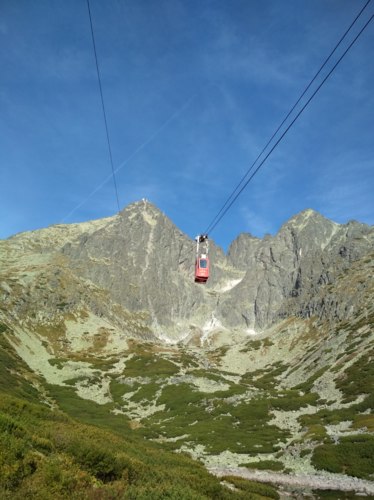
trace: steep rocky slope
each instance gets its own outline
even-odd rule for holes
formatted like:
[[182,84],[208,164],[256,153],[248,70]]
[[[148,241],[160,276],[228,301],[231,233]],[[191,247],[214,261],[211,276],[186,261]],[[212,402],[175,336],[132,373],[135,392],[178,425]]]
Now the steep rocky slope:
[[[373,249],[374,229],[356,222],[340,225],[333,223],[314,211],[308,210],[296,216],[286,223],[274,237],[268,236],[261,240],[242,233],[232,244],[227,257],[212,241],[211,248],[212,272],[207,286],[198,286],[193,283],[194,242],[176,228],[168,218],[149,202],[143,201],[131,205],[114,217],[82,224],[53,226],[47,229],[21,234],[0,243],[2,275],[3,302],[15,317],[24,315],[37,321],[62,321],[66,315],[78,313],[82,316],[81,311],[109,320],[111,325],[120,327],[131,335],[138,334],[149,338],[153,335],[178,340],[182,338],[206,334],[208,329],[218,325],[243,331],[262,330],[280,319],[293,315],[304,317],[316,316],[339,320],[350,316],[359,302],[360,289],[351,294],[341,289],[338,296],[327,292],[341,273],[348,272],[352,263],[364,258]],[[43,311],[35,311],[43,304]]]
[[[371,252],[374,246],[374,231],[372,227],[352,221],[346,225],[335,224],[312,210],[306,210],[286,223],[274,237],[268,236],[261,240],[242,234],[229,248],[229,260],[233,263],[238,262],[241,268],[246,269],[246,274],[241,283],[225,296],[221,304],[220,313],[231,326],[237,326],[243,318],[249,327],[261,329],[278,319],[294,314],[306,317],[317,315],[332,319],[342,319],[352,314],[359,303],[357,294],[342,293],[338,296],[327,296],[325,289],[334,282],[340,274],[346,272],[353,263]],[[319,297],[322,292],[323,300]]]

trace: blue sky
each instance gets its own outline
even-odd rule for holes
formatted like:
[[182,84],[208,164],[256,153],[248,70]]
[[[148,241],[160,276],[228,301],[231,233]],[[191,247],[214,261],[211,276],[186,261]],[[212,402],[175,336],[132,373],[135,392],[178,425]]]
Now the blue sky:
[[[114,163],[121,207],[145,197],[167,214],[180,229],[192,237],[205,230],[241,178],[365,2],[346,0],[156,0],[90,0]],[[77,222],[113,215],[118,210],[111,175],[86,0],[0,0],[0,238],[66,221]],[[243,230],[260,237],[267,233],[274,234],[288,218],[309,207],[342,224],[352,219],[374,224],[374,63],[374,20],[211,235],[224,249]],[[362,17],[368,19],[374,12],[373,0]]]

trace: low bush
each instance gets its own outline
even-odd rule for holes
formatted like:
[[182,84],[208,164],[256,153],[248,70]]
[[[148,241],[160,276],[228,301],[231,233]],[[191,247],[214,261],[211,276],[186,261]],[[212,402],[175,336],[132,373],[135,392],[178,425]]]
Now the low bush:
[[[0,433],[0,498],[7,500],[26,498],[62,500],[68,498],[75,500],[86,498],[112,499],[116,498],[131,499],[210,499],[232,500],[243,499],[243,493],[231,491],[221,485],[219,480],[207,472],[203,466],[184,455],[171,453],[165,450],[159,445],[147,442],[126,427],[126,419],[116,420],[113,431],[79,422],[68,417],[62,413],[36,404],[32,404],[0,393],[1,428]],[[84,413],[89,402],[76,398],[76,414],[87,417]],[[63,388],[68,390],[63,396],[71,395],[71,388]],[[120,421],[125,429],[120,434]],[[92,403],[92,412],[97,407]],[[80,400],[84,405],[79,408]]]
[[359,415],[355,416],[353,421],[352,428],[356,429],[361,428],[365,428],[370,432],[374,432],[374,415],[372,414],[361,414],[363,415]]
[[373,360],[374,354],[374,348],[371,352],[367,352],[364,356],[361,357],[344,372],[344,376],[336,383],[337,387],[345,394],[345,401],[350,401],[355,399],[360,394],[374,394],[374,364]]
[[374,436],[361,434],[359,435],[342,437],[338,444],[325,444],[315,448],[312,458],[312,463],[316,468],[338,473],[343,473],[361,478],[369,479],[373,479],[374,467]]
[[260,498],[254,495],[260,495],[261,498],[278,500],[280,497],[276,489],[271,486],[266,484],[248,480],[239,477],[233,476],[224,476],[222,479],[233,485],[241,491],[245,492],[247,496],[245,498],[251,499]]
[[127,377],[146,376],[168,376],[173,375],[179,372],[179,368],[175,364],[168,360],[158,356],[153,353],[146,352],[140,355],[136,355],[128,360],[124,370],[123,375]]
[[314,424],[310,426],[307,432],[304,436],[305,439],[310,439],[316,441],[322,441],[327,437],[327,433],[325,428],[323,425],[319,424]]
[[284,465],[282,462],[275,460],[262,460],[264,461],[249,462],[251,463],[242,464],[240,465],[251,469],[266,470],[280,471],[284,469]]
[[271,406],[274,408],[285,411],[294,411],[306,406],[311,405],[316,405],[319,398],[318,394],[310,392],[303,394],[296,390],[288,390],[278,394],[280,395],[276,398],[271,398],[270,401]]

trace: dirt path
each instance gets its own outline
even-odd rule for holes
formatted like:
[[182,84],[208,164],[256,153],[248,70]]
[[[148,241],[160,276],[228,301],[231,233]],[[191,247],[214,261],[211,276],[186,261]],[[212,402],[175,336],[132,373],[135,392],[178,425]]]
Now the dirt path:
[[262,471],[254,471],[240,467],[225,468],[217,467],[208,467],[208,470],[213,474],[219,477],[230,475],[242,477],[246,479],[275,484],[289,486],[302,487],[306,487],[314,489],[324,489],[346,491],[354,491],[358,493],[362,493],[368,495],[374,495],[374,482],[346,476],[332,474],[328,476],[320,475],[292,475]]

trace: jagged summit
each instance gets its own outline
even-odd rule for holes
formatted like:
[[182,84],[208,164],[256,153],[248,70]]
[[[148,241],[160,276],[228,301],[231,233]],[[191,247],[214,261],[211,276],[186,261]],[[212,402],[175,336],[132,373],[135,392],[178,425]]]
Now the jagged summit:
[[329,219],[325,217],[320,213],[312,209],[306,209],[297,214],[293,216],[286,222],[282,226],[279,231],[280,232],[286,229],[292,228],[294,230],[298,231],[299,233],[305,230],[310,231],[312,227],[319,228],[319,230],[328,231],[333,231],[339,228],[340,225]]
[[125,217],[134,212],[149,213],[160,215],[167,217],[157,206],[147,199],[143,198],[143,199],[133,202],[126,206],[120,211],[120,215]]

